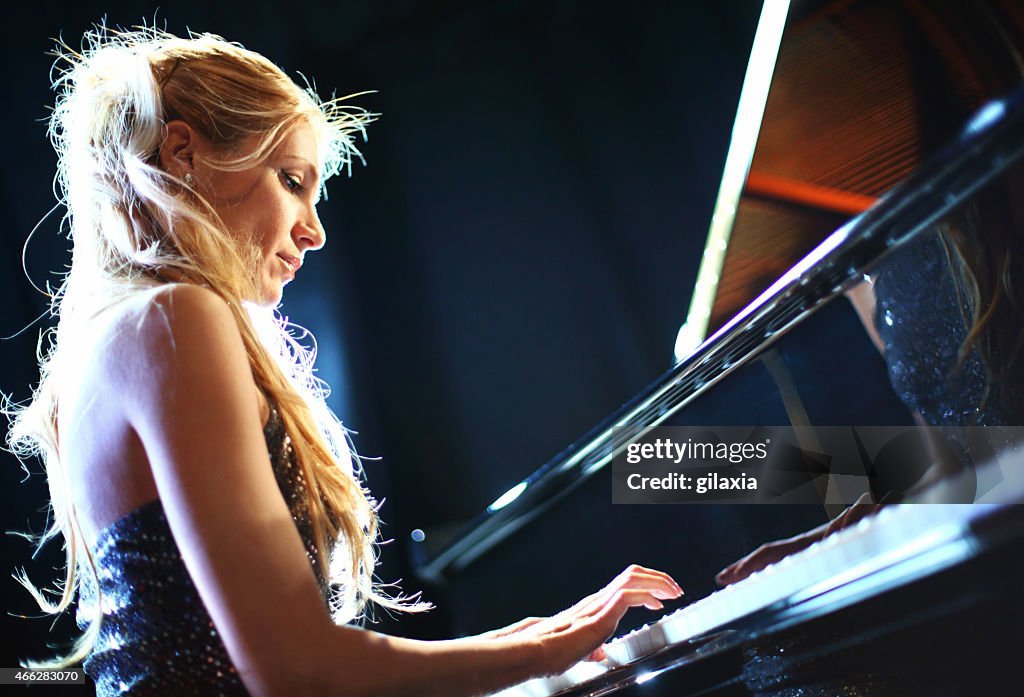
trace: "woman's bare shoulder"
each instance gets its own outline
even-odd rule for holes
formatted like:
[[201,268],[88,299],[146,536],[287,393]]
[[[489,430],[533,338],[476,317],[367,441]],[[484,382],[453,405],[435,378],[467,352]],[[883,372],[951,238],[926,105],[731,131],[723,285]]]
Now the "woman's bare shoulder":
[[241,342],[238,330],[226,301],[210,289],[190,284],[179,283],[166,285],[140,292],[108,310],[99,330],[104,339],[103,353],[107,370],[118,378],[119,384],[156,377],[187,357],[180,352],[197,343],[205,343],[212,348],[228,343]]
[[176,331],[187,331],[197,328],[201,329],[212,321],[216,323],[232,318],[226,300],[208,288],[186,283],[177,283],[158,286],[135,294],[108,311],[111,315],[109,320],[113,339],[129,342],[151,339],[159,339]]
[[206,393],[212,385],[228,383],[241,385],[251,397],[249,401],[253,413],[259,414],[260,404],[252,395],[258,394],[240,332],[231,309],[221,296],[207,288],[189,284],[171,284],[138,293],[107,311],[94,334],[101,343],[94,349],[96,377],[106,390],[115,390],[121,402],[120,409],[134,427],[139,428],[144,420],[167,407],[177,392],[187,390]]

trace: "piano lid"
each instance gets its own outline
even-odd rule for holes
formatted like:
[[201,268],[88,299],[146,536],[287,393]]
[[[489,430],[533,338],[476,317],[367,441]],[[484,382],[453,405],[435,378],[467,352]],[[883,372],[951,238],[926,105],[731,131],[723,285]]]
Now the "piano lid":
[[[1019,81],[1021,37],[1024,33],[1024,7],[1011,0],[993,0],[975,4],[833,0],[829,2],[794,2],[781,46],[766,39],[754,46],[740,104],[713,219],[687,317],[677,339],[676,358],[681,358],[738,312],[847,218],[863,211],[917,168],[928,153],[928,145],[952,139],[956,127],[990,98],[1006,93]],[[759,35],[776,29],[762,19]],[[765,16],[774,3],[765,2]]]

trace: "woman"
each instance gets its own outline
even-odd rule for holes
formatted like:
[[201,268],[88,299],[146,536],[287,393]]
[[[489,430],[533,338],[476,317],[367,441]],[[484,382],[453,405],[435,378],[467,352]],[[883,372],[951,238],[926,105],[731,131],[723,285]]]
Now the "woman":
[[117,34],[100,28],[82,54],[68,51],[51,129],[74,247],[72,268],[53,302],[60,321],[41,366],[42,381],[29,407],[15,413],[11,442],[22,455],[41,454],[46,462],[55,519],[47,537],[63,534],[69,558],[60,602],[51,604],[23,578],[45,610],[62,611],[81,589],[78,618],[84,633],[71,655],[47,665],[84,661],[101,694],[484,694],[532,677],[558,672],[588,656],[595,657],[628,606],[659,607],[682,592],[670,576],[631,566],[604,589],[550,619],[530,619],[486,635],[444,642],[405,641],[344,625],[370,604],[419,611],[424,605],[383,595],[372,581],[376,527],[374,504],[363,489],[341,425],[330,413],[312,373],[311,359],[271,314],[307,254],[326,242],[316,209],[322,182],[360,156],[353,142],[375,115],[336,100],[323,104],[263,57],[209,35],[182,40],[153,30]]

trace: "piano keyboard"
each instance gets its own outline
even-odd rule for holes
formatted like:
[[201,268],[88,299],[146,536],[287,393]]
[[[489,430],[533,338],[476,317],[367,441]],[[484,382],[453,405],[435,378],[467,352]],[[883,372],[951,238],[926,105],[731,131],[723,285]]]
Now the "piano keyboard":
[[873,582],[888,589],[961,561],[972,554],[975,548],[968,528],[971,521],[994,508],[983,504],[906,504],[886,507],[874,515],[705,598],[669,614],[659,620],[613,640],[604,646],[607,659],[601,663],[582,662],[558,676],[533,680],[497,693],[501,697],[546,697],[594,679],[615,668],[630,664],[665,649],[727,627],[731,623],[768,609],[782,612],[830,592],[830,604],[837,601],[831,595],[856,580],[860,593]]

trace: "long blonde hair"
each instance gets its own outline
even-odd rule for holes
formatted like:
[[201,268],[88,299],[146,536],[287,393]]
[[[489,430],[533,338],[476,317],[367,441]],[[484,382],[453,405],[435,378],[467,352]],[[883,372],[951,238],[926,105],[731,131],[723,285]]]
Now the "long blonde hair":
[[[73,601],[83,572],[97,579],[92,557],[82,539],[59,445],[56,386],[76,379],[72,353],[88,329],[90,318],[124,299],[172,281],[206,286],[227,301],[241,334],[256,383],[276,405],[308,486],[308,506],[322,575],[334,587],[331,606],[336,622],[355,620],[370,600],[392,609],[422,609],[423,605],[385,595],[373,581],[377,521],[374,503],[361,484],[358,463],[353,461],[345,430],[325,404],[326,388],[313,375],[313,351],[297,343],[280,317],[244,302],[256,296],[257,284],[245,245],[228,234],[211,207],[181,180],[158,168],[158,154],[170,119],[182,119],[217,146],[219,160],[207,164],[226,170],[243,170],[263,161],[297,124],[308,121],[319,135],[322,180],[348,167],[361,156],[354,140],[377,115],[338,99],[322,102],[310,88],[303,89],[266,58],[208,33],[182,39],[154,29],[115,31],[101,25],[86,35],[81,52],[59,44],[55,86],[59,93],[48,131],[58,156],[57,183],[67,210],[65,221],[74,247],[71,268],[52,298],[51,312],[59,322],[40,339],[40,382],[29,405],[6,408],[13,421],[7,443],[20,458],[42,457],[50,490],[52,520],[38,540],[39,547],[61,534],[68,563],[53,603],[21,573],[15,575],[47,613],[62,613]],[[35,666],[64,666],[85,659],[97,637],[102,614],[98,611],[68,656]]]

